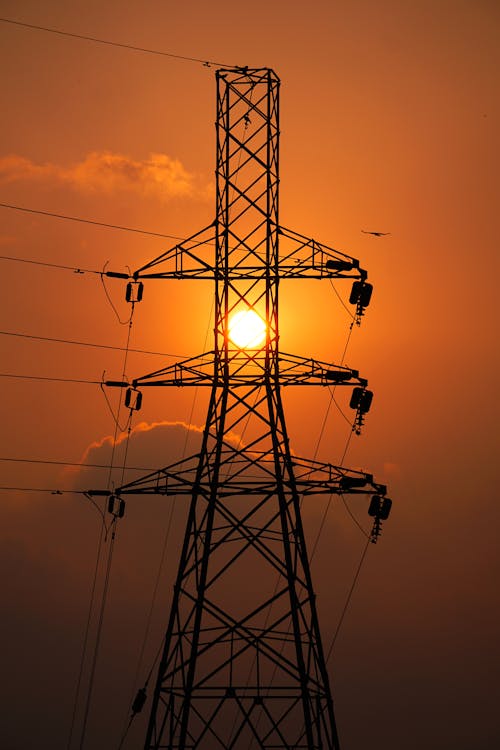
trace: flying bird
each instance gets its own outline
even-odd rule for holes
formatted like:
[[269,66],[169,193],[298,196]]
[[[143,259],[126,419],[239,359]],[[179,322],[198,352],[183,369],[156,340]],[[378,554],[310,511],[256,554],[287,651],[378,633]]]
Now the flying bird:
[[390,234],[390,232],[383,232],[371,231],[361,230],[362,233],[364,233],[372,235],[378,237],[385,236]]

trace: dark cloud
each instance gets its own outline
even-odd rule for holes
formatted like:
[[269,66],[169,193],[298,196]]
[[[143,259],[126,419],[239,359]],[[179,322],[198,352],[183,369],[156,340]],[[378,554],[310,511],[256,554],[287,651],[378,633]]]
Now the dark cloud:
[[[3,666],[2,692],[4,700],[13,692],[22,698],[8,716],[4,716],[2,734],[4,746],[14,749],[39,746],[66,747],[101,530],[101,517],[97,509],[82,495],[15,495],[3,504],[0,561],[5,576],[3,629],[4,640],[20,643],[21,647],[7,651]],[[173,576],[184,524],[185,505],[170,498],[128,498],[125,517],[117,526],[111,578],[88,728],[88,747],[103,748],[117,744],[134,689],[134,679],[162,554],[164,559],[152,625],[139,677],[143,681],[156,653],[167,614]],[[133,434],[129,450],[130,458],[146,466],[166,464],[179,457],[190,433],[199,437],[199,430],[179,425],[140,426]],[[102,592],[105,560],[110,546],[109,534],[102,550],[90,638],[76,730],[81,726],[82,711],[96,631],[97,610]],[[100,488],[105,486],[108,473],[94,468],[74,472],[64,471],[58,482],[77,487]],[[110,441],[105,439],[88,448],[88,461],[103,463],[110,458]],[[172,524],[165,552],[166,531],[173,509]],[[27,703],[33,720],[28,723],[23,720]],[[106,502],[99,498],[98,504],[104,511]]]
[[[429,747],[465,747],[465,739],[485,750],[496,735],[494,674],[500,663],[496,629],[500,626],[496,585],[500,565],[486,511],[429,528],[424,544],[411,529],[419,510],[414,497],[399,498],[378,545],[371,545],[329,664],[341,735],[352,737],[353,747],[396,748],[405,736],[405,749],[419,749],[426,738],[424,725],[413,726],[417,716],[425,715],[435,728],[436,742]],[[23,697],[4,721],[3,735],[9,748],[66,747],[101,527],[100,513],[83,495],[41,496],[4,503],[0,563],[5,575],[3,627],[6,639],[23,645],[6,653],[2,700],[7,700],[10,690]],[[135,690],[142,685],[152,666],[166,626],[173,582],[185,526],[188,498],[129,496],[124,518],[118,522],[112,571],[88,723],[87,746],[99,750],[117,745]],[[337,499],[333,503],[311,564],[325,649],[329,650],[366,540]],[[126,463],[131,466],[161,467],[198,450],[200,427],[165,422],[137,425],[131,436]],[[106,558],[110,543],[109,535],[102,551],[87,659],[76,725],[77,736],[81,724]],[[316,538],[327,499],[310,497],[303,501],[303,517],[310,551]],[[107,471],[84,469],[58,477],[76,487],[97,488],[106,486]],[[105,438],[90,445],[83,458],[90,463],[106,463],[110,460],[111,439]],[[141,746],[150,703],[134,721],[126,747]],[[349,506],[366,530],[370,528],[365,499],[351,498]],[[147,639],[145,635],[155,585],[159,584]],[[119,441],[114,460],[119,466],[127,440]],[[246,582],[239,580],[240,594],[250,593],[253,573]],[[469,713],[467,732],[454,718]],[[366,725],[383,727],[374,739]],[[28,703],[32,722],[22,721]],[[471,715],[478,729],[472,735]],[[105,500],[97,501],[104,511]]]

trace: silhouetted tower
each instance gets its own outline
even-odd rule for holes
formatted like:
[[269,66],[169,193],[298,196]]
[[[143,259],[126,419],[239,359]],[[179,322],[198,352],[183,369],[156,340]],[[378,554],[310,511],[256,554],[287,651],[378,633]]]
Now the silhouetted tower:
[[[215,282],[214,350],[134,380],[128,395],[129,404],[145,386],[207,386],[210,395],[206,422],[198,453],[120,488],[115,494],[190,495],[190,506],[160,667],[156,684],[145,747],[215,750],[234,748],[338,748],[334,714],[300,512],[304,496],[345,492],[376,495],[372,503],[378,523],[386,488],[375,483],[371,475],[291,455],[281,396],[282,385],[340,385],[354,388],[350,406],[356,409],[355,423],[360,424],[372,397],[357,371],[279,352],[278,290],[281,279],[346,278],[354,281],[351,300],[359,317],[369,301],[371,287],[355,259],[281,227],[278,220],[279,152],[279,79],[272,70],[241,68],[217,71],[217,114],[216,217],[213,224],[136,271],[128,295],[146,278],[209,279]],[[233,343],[230,323],[233,313],[252,310],[266,323],[265,342]]]

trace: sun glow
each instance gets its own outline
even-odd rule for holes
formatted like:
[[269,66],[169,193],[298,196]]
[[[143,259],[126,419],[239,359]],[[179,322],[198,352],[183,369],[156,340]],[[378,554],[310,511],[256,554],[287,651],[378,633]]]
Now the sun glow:
[[237,312],[229,319],[229,340],[241,349],[258,349],[263,345],[266,335],[266,325],[263,319],[254,311],[250,309]]

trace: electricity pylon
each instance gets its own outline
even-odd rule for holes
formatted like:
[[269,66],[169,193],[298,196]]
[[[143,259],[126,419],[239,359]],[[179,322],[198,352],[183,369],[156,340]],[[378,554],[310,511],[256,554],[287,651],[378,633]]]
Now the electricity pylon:
[[[371,475],[296,456],[291,453],[281,395],[282,386],[339,385],[353,387],[351,406],[356,409],[355,425],[361,423],[372,397],[358,371],[279,352],[279,287],[281,279],[352,279],[351,301],[360,317],[372,291],[357,260],[280,226],[278,215],[279,159],[279,79],[272,70],[239,68],[217,70],[217,110],[216,219],[211,225],[134,272],[127,297],[131,298],[145,278],[208,279],[215,283],[214,349],[134,380],[128,394],[128,404],[147,386],[205,386],[210,391],[208,413],[198,453],[119,488],[115,495],[154,494],[191,496],[188,518],[144,748],[170,748],[214,750],[237,748],[339,748],[331,694],[301,517],[301,500],[308,495],[349,493],[374,495],[371,507],[378,527],[387,510],[384,486],[375,483]],[[230,316],[239,311],[254,311],[265,321],[265,342],[233,343],[230,328]]]

